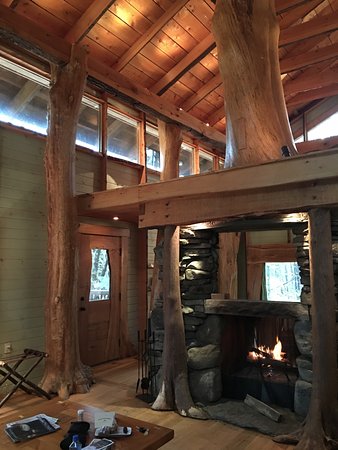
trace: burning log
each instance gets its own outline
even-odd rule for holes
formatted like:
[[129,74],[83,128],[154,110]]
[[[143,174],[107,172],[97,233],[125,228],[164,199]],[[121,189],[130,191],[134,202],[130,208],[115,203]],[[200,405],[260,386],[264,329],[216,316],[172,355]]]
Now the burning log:
[[281,418],[281,414],[276,410],[259,400],[247,394],[245,400],[244,398],[244,403],[253,408],[254,408],[260,413],[271,419],[276,422],[279,422]]
[[[253,347],[251,350],[249,354],[248,360],[253,363],[258,362],[260,366],[261,365],[270,365],[271,367],[285,369],[289,367],[291,368],[292,366],[290,362],[286,359],[278,360],[274,359],[270,354],[260,349]],[[256,354],[257,356],[256,358],[252,357],[252,353]]]

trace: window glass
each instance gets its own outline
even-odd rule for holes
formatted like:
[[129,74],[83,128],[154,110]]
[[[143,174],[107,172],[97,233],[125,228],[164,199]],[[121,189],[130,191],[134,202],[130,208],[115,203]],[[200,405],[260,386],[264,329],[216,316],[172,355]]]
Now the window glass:
[[83,96],[82,102],[80,107],[80,111],[78,123],[77,127],[76,144],[83,146],[97,152],[100,150],[100,107],[99,103]]
[[113,156],[133,162],[139,162],[138,136],[139,122],[135,119],[109,108],[108,107],[107,130],[107,154]]
[[49,80],[31,71],[0,57],[0,120],[7,123],[46,135],[47,131],[47,105],[49,97],[48,90]]
[[313,128],[308,131],[308,140],[323,139],[329,137],[338,135],[338,113],[335,113],[325,120]]
[[209,172],[213,170],[213,157],[210,155],[202,151],[200,151],[199,154],[199,167],[200,173],[204,173]]
[[183,142],[180,150],[179,161],[179,176],[182,177],[186,176],[194,174],[193,173],[193,152],[194,148],[184,143]]
[[288,262],[286,263],[265,263],[265,278],[266,296],[267,300],[276,301],[290,301],[299,302],[301,293],[302,286],[300,276],[298,262]]
[[224,165],[225,163],[224,159],[220,158],[219,157],[218,164],[219,167],[218,168],[219,170],[223,170],[224,169]]
[[147,167],[157,171],[161,171],[162,169],[160,151],[158,132],[156,128],[151,126],[147,124],[146,127],[146,163]]
[[89,301],[93,301],[108,300],[110,297],[110,271],[109,254],[106,249],[95,248],[91,250],[92,261],[91,274],[91,284],[90,288]]

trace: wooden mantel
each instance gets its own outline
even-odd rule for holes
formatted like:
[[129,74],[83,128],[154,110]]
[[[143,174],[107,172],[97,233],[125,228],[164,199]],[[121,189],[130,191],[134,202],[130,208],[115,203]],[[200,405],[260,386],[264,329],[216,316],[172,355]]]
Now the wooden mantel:
[[77,201],[79,216],[110,217],[117,215],[123,220],[138,222],[141,228],[162,226],[168,224],[185,225],[207,221],[248,216],[258,216],[271,213],[283,213],[301,211],[305,212],[310,208],[318,206],[338,207],[338,150],[328,150],[266,163],[261,165],[236,168],[162,182],[125,187],[78,196]]

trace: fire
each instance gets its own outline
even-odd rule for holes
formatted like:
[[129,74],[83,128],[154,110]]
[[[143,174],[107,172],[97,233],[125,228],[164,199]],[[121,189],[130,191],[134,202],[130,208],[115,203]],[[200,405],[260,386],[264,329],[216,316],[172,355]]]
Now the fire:
[[285,353],[286,352],[282,352],[282,344],[277,335],[276,340],[276,344],[273,349],[269,349],[271,348],[264,346],[260,346],[259,345],[258,350],[263,353],[258,353],[254,351],[249,352],[249,356],[248,354],[249,359],[253,360],[257,360],[262,359],[266,357],[270,357],[276,360],[282,361],[284,359]]

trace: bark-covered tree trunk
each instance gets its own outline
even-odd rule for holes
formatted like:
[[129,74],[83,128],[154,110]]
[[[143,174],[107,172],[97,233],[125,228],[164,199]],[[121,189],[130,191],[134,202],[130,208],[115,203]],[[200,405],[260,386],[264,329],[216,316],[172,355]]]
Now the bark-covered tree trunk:
[[58,393],[61,399],[67,399],[71,393],[88,391],[91,380],[89,370],[80,362],[76,297],[77,277],[77,254],[76,243],[77,213],[74,199],[75,191],[75,146],[76,130],[80,106],[86,79],[86,51],[83,47],[75,46],[72,50],[70,62],[64,66],[52,66],[47,143],[45,153],[45,165],[48,215],[48,269],[47,292],[45,306],[45,332],[46,350],[49,355],[46,362],[42,386],[47,392]]
[[311,306],[312,328],[312,345],[313,367],[312,393],[309,411],[302,428],[291,435],[281,436],[274,439],[278,442],[293,444],[299,442],[296,448],[300,450],[313,450],[338,449],[337,363],[336,328],[336,304],[335,299],[331,232],[330,211],[323,209],[314,209],[309,212],[310,243],[310,273],[312,300]]
[[[179,240],[180,228],[176,226],[165,226],[163,236],[164,241],[163,248],[163,290],[164,306],[163,310],[164,318],[164,328],[165,334],[164,339],[163,364],[163,382],[157,398],[151,407],[156,410],[170,410],[177,409],[180,415],[199,418],[206,418],[205,413],[194,405],[189,388],[187,366],[187,353],[186,349],[184,325],[181,304],[179,269]],[[164,167],[161,180],[167,180],[178,177],[179,173],[179,156],[182,140],[180,128],[176,125],[159,121],[159,133],[161,154],[164,159]]]
[[279,27],[274,8],[274,0],[217,0],[213,21],[213,31],[217,46],[220,72],[223,80],[225,95],[225,104],[227,128],[226,133],[226,150],[225,167],[229,167],[250,164],[258,164],[263,161],[281,158],[281,147],[287,146],[291,155],[296,153],[288,119],[284,98],[279,66],[278,47]]

